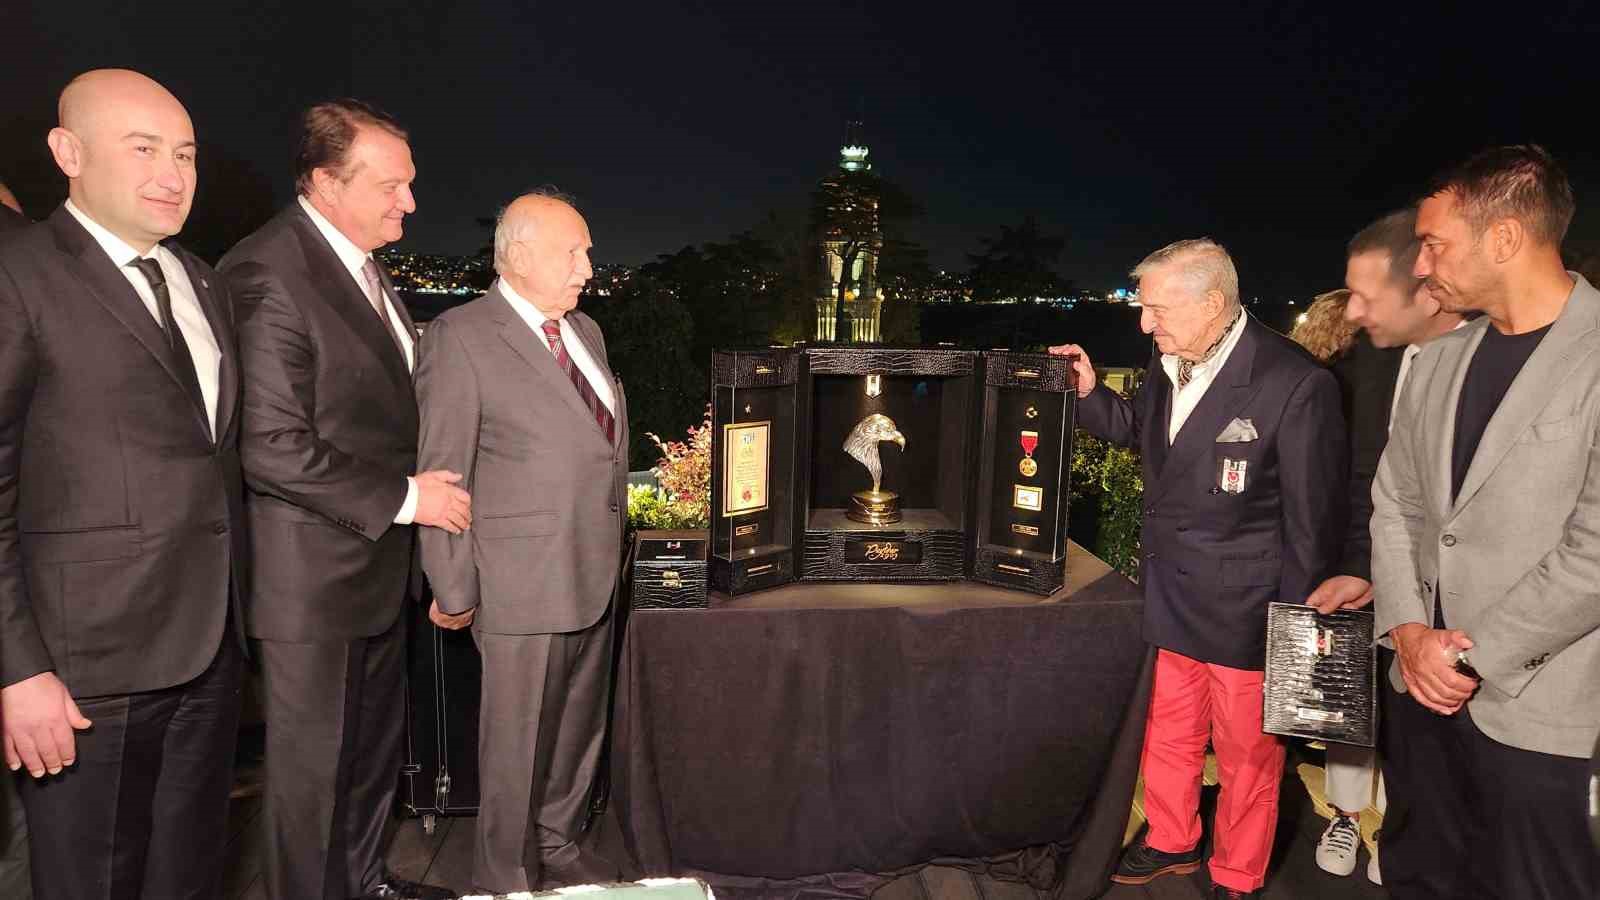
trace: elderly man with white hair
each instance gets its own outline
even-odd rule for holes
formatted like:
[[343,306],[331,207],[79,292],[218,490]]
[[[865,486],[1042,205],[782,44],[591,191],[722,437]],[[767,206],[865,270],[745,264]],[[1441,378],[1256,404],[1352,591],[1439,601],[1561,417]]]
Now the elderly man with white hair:
[[479,889],[502,893],[617,879],[616,866],[578,845],[590,792],[598,768],[610,674],[613,609],[625,519],[628,426],[622,386],[609,369],[603,335],[593,319],[576,310],[582,288],[591,276],[589,227],[567,198],[548,190],[516,198],[501,215],[495,237],[496,283],[485,296],[443,314],[429,326],[416,372],[421,421],[419,463],[467,473],[463,486],[479,499],[474,526],[469,533],[424,532],[421,557],[435,595],[433,621],[447,628],[470,626],[483,660],[479,755],[481,792],[472,880]]
[[1200,783],[1207,741],[1215,749],[1221,781],[1209,868],[1215,898],[1253,897],[1264,883],[1274,835],[1284,750],[1277,738],[1262,733],[1262,692],[1267,604],[1273,601],[1300,603],[1333,570],[1345,511],[1348,449],[1338,387],[1332,375],[1294,343],[1256,321],[1241,308],[1235,267],[1225,248],[1208,238],[1176,242],[1150,255],[1133,270],[1142,306],[1141,329],[1156,341],[1152,373],[1131,401],[1098,384],[1090,357],[1075,343],[1050,348],[1053,354],[1076,354],[1080,426],[1101,439],[1141,450],[1145,488],[1141,581],[1146,596],[1145,636],[1158,650],[1142,763],[1148,832],[1124,854],[1113,881],[1140,885],[1162,875],[1190,873],[1201,865]]

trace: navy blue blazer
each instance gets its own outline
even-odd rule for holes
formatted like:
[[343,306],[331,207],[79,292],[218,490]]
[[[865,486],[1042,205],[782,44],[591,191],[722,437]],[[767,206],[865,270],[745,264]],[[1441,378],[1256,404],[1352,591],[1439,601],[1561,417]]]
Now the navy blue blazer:
[[[1101,385],[1079,403],[1078,424],[1096,437],[1142,451],[1144,478],[1141,581],[1146,599],[1144,633],[1148,642],[1198,660],[1241,669],[1263,669],[1267,603],[1274,601],[1300,603],[1337,566],[1347,514],[1349,448],[1339,388],[1333,375],[1296,344],[1247,316],[1238,343],[1169,447],[1167,437],[1172,386],[1155,355],[1137,396],[1128,401]],[[1235,419],[1248,420],[1256,432],[1255,440],[1222,443],[1217,440]]]

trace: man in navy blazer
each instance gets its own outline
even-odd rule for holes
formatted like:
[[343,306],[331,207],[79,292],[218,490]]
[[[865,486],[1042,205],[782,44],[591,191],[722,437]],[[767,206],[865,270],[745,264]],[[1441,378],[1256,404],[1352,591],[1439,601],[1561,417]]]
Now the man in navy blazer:
[[1251,897],[1263,885],[1273,839],[1284,750],[1277,738],[1261,733],[1265,623],[1269,601],[1300,603],[1329,574],[1338,556],[1346,505],[1348,446],[1338,387],[1332,375],[1298,346],[1252,319],[1240,305],[1236,270],[1224,247],[1208,239],[1180,241],[1153,253],[1133,270],[1142,304],[1141,327],[1159,347],[1149,377],[1131,401],[1098,384],[1090,358],[1077,344],[1051,347],[1052,354],[1076,354],[1080,426],[1100,438],[1142,451],[1145,516],[1141,537],[1146,639],[1159,648],[1142,764],[1149,832],[1126,852],[1113,881],[1140,885],[1162,875],[1195,871],[1200,865],[1199,789],[1207,739],[1216,751],[1221,780],[1210,872],[1217,897]]

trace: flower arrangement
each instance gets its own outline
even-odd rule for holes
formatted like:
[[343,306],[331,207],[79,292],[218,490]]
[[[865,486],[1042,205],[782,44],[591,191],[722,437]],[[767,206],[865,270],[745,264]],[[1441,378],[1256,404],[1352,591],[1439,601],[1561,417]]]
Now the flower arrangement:
[[646,433],[663,454],[653,471],[660,486],[636,485],[629,488],[629,526],[636,529],[703,529],[709,526],[712,423],[709,403],[702,424],[687,428],[687,441],[664,441],[655,433]]

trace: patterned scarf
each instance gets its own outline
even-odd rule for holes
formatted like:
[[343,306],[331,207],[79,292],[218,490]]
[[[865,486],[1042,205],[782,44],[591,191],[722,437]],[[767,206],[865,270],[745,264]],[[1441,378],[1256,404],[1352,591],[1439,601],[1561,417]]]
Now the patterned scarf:
[[1209,361],[1216,353],[1242,319],[1243,312],[1242,306],[1236,313],[1234,317],[1221,333],[1204,352],[1199,360],[1178,359],[1177,386],[1180,391],[1192,380],[1193,370],[1195,366]]

